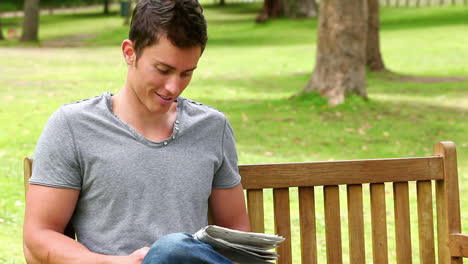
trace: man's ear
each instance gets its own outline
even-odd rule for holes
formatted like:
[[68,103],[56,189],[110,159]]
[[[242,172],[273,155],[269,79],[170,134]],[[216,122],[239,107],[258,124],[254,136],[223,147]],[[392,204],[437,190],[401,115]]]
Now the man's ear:
[[136,60],[136,55],[133,43],[131,40],[126,39],[126,40],[123,41],[121,47],[124,58],[126,62],[129,66],[134,64]]

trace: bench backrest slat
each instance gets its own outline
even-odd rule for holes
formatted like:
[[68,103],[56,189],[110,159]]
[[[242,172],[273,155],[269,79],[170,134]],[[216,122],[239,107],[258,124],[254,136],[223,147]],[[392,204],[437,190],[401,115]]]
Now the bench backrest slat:
[[281,247],[278,248],[278,254],[282,257],[278,260],[278,264],[287,264],[292,263],[291,238],[290,202],[289,195],[289,188],[278,188],[273,190],[274,215],[275,229],[276,234],[282,234],[283,237],[285,237],[285,241],[281,243]]
[[448,232],[448,218],[447,207],[446,202],[447,204],[445,185],[445,181],[436,181],[436,201],[437,223],[438,245],[438,263],[451,263],[450,258],[450,253],[448,248],[444,246],[449,242],[448,233],[447,235],[444,233]]
[[364,229],[363,206],[363,202],[362,185],[356,185],[347,185],[347,193],[348,215],[349,244],[350,264],[365,264],[365,252]]
[[264,233],[264,210],[263,193],[263,189],[253,189],[251,190],[247,190],[247,205],[249,213],[249,218],[252,232]]
[[386,208],[385,193],[385,187],[384,183],[375,183],[370,185],[370,192],[371,214],[372,241],[373,259],[373,264],[388,264],[388,247],[387,243],[388,239],[387,234]]
[[409,207],[409,199],[408,182],[394,182],[393,185],[395,220],[395,233],[396,247],[397,263],[400,264],[406,263],[411,264],[412,255],[411,240],[410,214]]
[[327,255],[327,263],[334,263],[339,264],[343,263],[342,256],[341,226],[340,212],[340,208],[339,187],[335,185],[331,186],[324,186],[324,198],[325,220],[326,249]]
[[245,165],[239,166],[240,172],[242,176],[242,183],[245,189],[278,188],[309,186],[335,185],[406,181],[443,179],[443,159],[440,157],[424,157],[420,158],[384,159],[325,162],[293,163],[277,164]]
[[299,201],[299,214],[300,228],[301,250],[301,259],[303,263],[317,264],[317,250],[316,227],[315,202],[315,196],[314,187],[298,187]]
[[419,241],[419,253],[421,261],[421,264],[435,264],[434,226],[433,215],[432,185],[431,181],[417,181],[417,199],[418,219]]

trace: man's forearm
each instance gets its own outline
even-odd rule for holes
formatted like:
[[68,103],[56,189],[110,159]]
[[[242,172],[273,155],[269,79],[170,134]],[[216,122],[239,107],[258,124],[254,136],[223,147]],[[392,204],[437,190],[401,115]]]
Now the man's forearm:
[[85,264],[90,263],[94,264],[107,263],[131,263],[125,260],[126,256],[112,256],[99,254],[91,252],[84,246],[78,242],[60,233],[50,230],[41,230],[31,234],[25,234],[24,253],[28,264],[44,263],[51,264],[59,263],[76,264]]
[[236,230],[250,232],[251,230],[249,222],[244,220],[245,221],[242,221],[243,219],[238,222],[228,225],[224,225],[224,227]]

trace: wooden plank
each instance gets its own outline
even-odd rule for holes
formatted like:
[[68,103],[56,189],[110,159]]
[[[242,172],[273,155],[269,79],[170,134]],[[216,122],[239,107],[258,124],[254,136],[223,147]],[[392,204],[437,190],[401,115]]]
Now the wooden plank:
[[398,182],[393,184],[394,198],[395,222],[396,244],[397,264],[412,264],[411,236],[410,227],[409,201],[408,184],[407,182]]
[[388,264],[388,242],[386,216],[385,189],[385,185],[382,183],[377,183],[373,184],[370,184],[371,206],[372,237],[373,261],[374,264]]
[[444,180],[438,180],[436,183],[436,191],[438,218],[442,222],[438,222],[438,237],[440,237],[439,244],[439,259],[440,263],[463,264],[463,259],[459,257],[450,257],[449,240],[449,234],[457,233],[461,233],[461,227],[460,204],[459,200],[458,177],[456,152],[456,148],[454,142],[438,142],[434,148],[435,154],[443,158],[444,164]]
[[274,209],[275,233],[285,237],[285,241],[281,243],[277,249],[277,252],[280,256],[277,263],[280,264],[292,264],[291,239],[290,212],[289,195],[289,188],[280,188],[278,189],[273,189]]
[[443,152],[444,162],[444,175],[447,193],[448,218],[449,230],[450,233],[461,233],[461,218],[460,211],[459,190],[458,179],[457,162],[456,151],[454,143],[450,142],[442,142],[438,144],[439,148],[439,153]]
[[339,186],[324,186],[325,229],[326,229],[326,241],[327,263],[330,264],[342,264],[342,252],[341,229],[340,209],[339,192]]
[[24,169],[23,167],[24,173],[24,183],[25,197],[29,186],[29,180],[32,175],[32,158],[27,157],[25,158],[24,159]]
[[211,208],[209,206],[208,211],[208,224],[211,225],[215,225],[216,223],[216,222],[213,215]]
[[299,187],[299,204],[300,226],[301,250],[301,257],[302,263],[313,264],[317,264],[317,250],[316,229],[315,206],[315,200],[314,187]]
[[347,185],[348,218],[349,234],[349,244],[350,264],[365,264],[365,257],[364,234],[363,205],[362,185]]
[[468,258],[468,234],[451,234],[450,237],[450,243],[449,243],[451,255],[457,257],[463,257]]
[[431,181],[417,181],[417,195],[418,217],[419,242],[420,264],[435,264],[434,233],[433,215],[432,196],[432,188]]
[[248,213],[252,232],[264,233],[264,214],[263,193],[263,189],[255,189],[253,190],[247,190],[247,201]]
[[299,163],[279,164],[247,165],[242,165],[238,167],[242,176],[242,183],[245,189],[278,188],[298,187],[328,185],[353,184],[373,183],[407,181],[442,179],[443,166],[441,157],[426,157],[422,158],[385,159],[367,160]]
[[448,246],[449,236],[448,226],[447,211],[447,202],[445,186],[445,180],[437,180],[435,186],[436,184],[436,210],[437,216],[438,252],[438,263],[450,263],[450,250]]

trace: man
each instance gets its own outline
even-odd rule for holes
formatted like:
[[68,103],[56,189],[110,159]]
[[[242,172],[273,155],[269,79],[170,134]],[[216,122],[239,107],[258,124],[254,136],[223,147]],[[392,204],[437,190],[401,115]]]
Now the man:
[[[207,224],[207,209],[209,204],[214,217],[215,224],[248,232],[249,226],[240,179],[237,169],[237,157],[232,130],[224,115],[211,108],[179,96],[188,85],[207,41],[206,26],[201,7],[196,0],[140,0],[134,12],[128,40],[122,42],[122,52],[128,67],[127,79],[123,88],[115,96],[109,93],[60,107],[49,119],[36,147],[32,176],[27,196],[24,229],[24,251],[28,263],[142,263],[196,263],[231,263],[226,258],[216,252],[209,246],[193,239],[190,235]],[[64,228],[71,219],[79,241],[73,240],[63,235]]]

